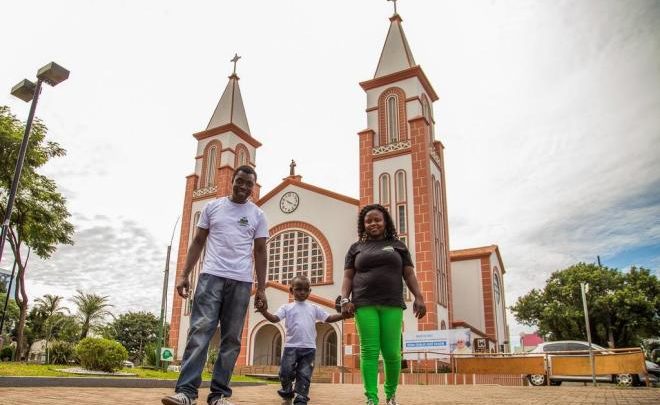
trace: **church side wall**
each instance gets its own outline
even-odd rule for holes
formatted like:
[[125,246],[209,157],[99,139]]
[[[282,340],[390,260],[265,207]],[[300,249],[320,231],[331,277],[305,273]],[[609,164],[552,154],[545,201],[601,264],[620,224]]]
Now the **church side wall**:
[[452,278],[453,300],[454,320],[461,320],[466,322],[482,331],[486,330],[484,307],[484,302],[481,277],[481,262],[479,258],[476,259],[457,261],[451,263]]
[[[340,294],[341,284],[343,279],[344,259],[350,245],[357,240],[357,224],[358,206],[293,185],[289,185],[262,205],[268,219],[269,230],[280,224],[293,221],[299,221],[309,224],[322,231],[330,247],[332,258],[332,282],[326,285],[319,285],[313,286],[313,293],[329,299],[333,299]],[[300,201],[299,205],[295,211],[289,214],[283,213],[279,206],[282,195],[289,191],[294,191],[299,195]]]
[[505,294],[504,285],[504,279],[497,255],[494,252],[490,257],[490,262],[492,265],[492,271],[497,273],[499,278],[500,292],[500,296],[499,305],[495,299],[493,303],[495,310],[495,316],[497,340],[500,345],[504,344],[504,341],[508,341],[506,315],[506,306],[504,298]]

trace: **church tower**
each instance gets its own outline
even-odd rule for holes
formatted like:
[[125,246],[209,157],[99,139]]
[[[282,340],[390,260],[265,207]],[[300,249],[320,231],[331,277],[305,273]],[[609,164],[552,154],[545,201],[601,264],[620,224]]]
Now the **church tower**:
[[[251,134],[246,115],[239,85],[239,78],[236,72],[236,64],[241,57],[236,54],[232,60],[234,64],[234,70],[205,130],[192,135],[197,141],[194,173],[187,175],[176,271],[177,276],[183,272],[187,251],[194,234],[198,220],[204,205],[213,199],[231,194],[231,179],[236,168],[242,165],[256,166],[256,150],[262,145]],[[175,348],[177,359],[181,359],[189,325],[192,299],[202,264],[201,258],[191,274],[191,293],[187,299],[181,298],[176,292],[175,287],[169,342],[170,346]],[[256,184],[251,198],[255,201],[259,199],[260,186]]]
[[[441,142],[435,139],[432,103],[439,99],[421,67],[415,61],[402,27],[402,19],[395,9],[374,77],[359,84],[367,95],[367,128],[359,133],[360,206],[377,202],[386,207],[391,214],[401,239],[407,244],[415,261],[415,271],[427,305],[427,316],[419,321],[414,318],[411,311],[406,311],[404,326],[405,331],[445,329],[451,328],[451,289],[443,146]],[[412,300],[410,293],[405,291],[406,300]]]

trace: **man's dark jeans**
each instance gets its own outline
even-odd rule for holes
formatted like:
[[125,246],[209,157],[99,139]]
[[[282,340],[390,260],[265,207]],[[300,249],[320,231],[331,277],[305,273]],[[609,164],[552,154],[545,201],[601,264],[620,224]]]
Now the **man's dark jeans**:
[[239,281],[202,273],[199,278],[194,298],[189,331],[180,374],[174,391],[184,393],[190,398],[198,398],[198,389],[201,383],[201,374],[207,359],[208,347],[219,323],[220,327],[220,345],[218,357],[214,366],[208,403],[221,396],[230,397],[232,393],[229,383],[241,346],[241,335],[247,308],[249,303],[252,283]]
[[314,364],[316,348],[308,348],[285,347],[282,356],[279,375],[282,389],[278,390],[278,394],[285,399],[291,399],[295,397],[293,404],[307,404],[309,400],[308,396]]

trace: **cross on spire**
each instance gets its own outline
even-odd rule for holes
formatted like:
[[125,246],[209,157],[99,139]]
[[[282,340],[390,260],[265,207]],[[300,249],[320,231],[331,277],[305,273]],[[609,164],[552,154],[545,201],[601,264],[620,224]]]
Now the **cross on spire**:
[[394,5],[394,15],[398,14],[397,13],[397,6],[396,4],[397,0],[386,0],[388,1],[392,1]]
[[236,66],[238,61],[241,57],[236,52],[234,56],[230,61],[234,63],[233,72],[234,76],[236,73]]

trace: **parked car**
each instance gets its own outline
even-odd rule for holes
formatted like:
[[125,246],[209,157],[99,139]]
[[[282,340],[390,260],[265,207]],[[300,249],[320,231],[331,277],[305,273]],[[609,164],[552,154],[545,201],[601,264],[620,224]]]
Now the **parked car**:
[[[574,354],[568,353],[565,355],[588,356],[589,346],[588,342],[580,341],[557,341],[542,343],[528,353],[537,354],[559,352],[567,352],[574,351]],[[645,376],[636,374],[622,373],[624,374],[606,375],[596,375],[596,380],[600,382],[614,383],[625,386],[640,385],[644,385],[646,381]],[[591,375],[582,375],[578,376],[568,375],[551,375],[549,383],[556,386],[560,385],[564,381],[589,382],[593,380]],[[656,364],[646,360],[646,367],[648,371],[649,378],[649,382],[654,385],[660,381],[660,367]],[[532,374],[527,376],[529,383],[535,386],[539,386],[546,385],[546,376],[543,374]],[[607,354],[608,350],[596,344],[592,344],[592,348],[595,352]],[[549,356],[549,361],[552,361],[551,356]]]

